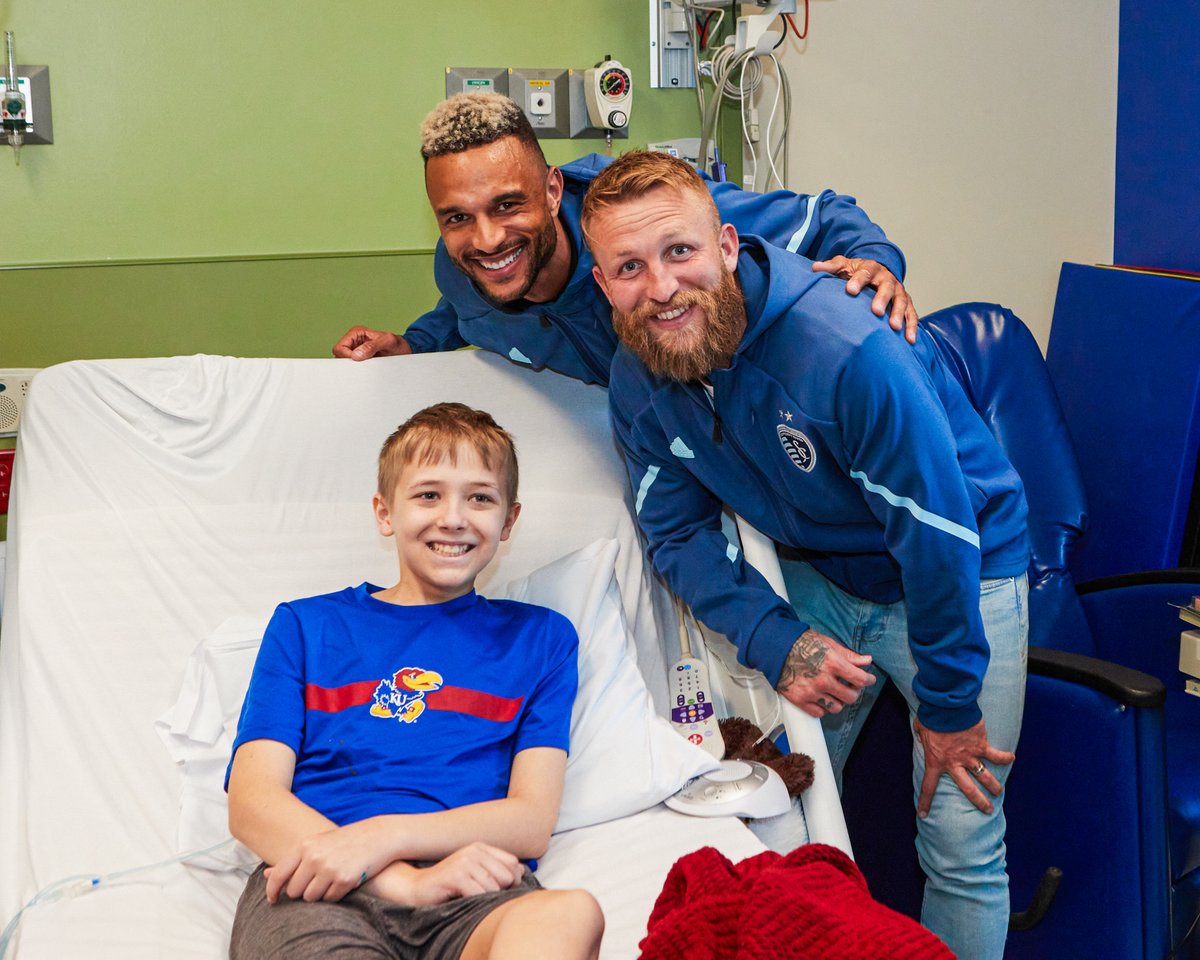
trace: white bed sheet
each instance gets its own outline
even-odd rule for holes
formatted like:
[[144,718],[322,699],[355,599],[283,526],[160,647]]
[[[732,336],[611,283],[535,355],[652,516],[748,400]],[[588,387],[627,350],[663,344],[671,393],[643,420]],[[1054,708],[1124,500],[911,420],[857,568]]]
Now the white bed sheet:
[[[234,905],[244,882],[244,874],[212,874],[175,864],[150,873],[141,882],[115,883],[112,888],[31,910],[21,931],[20,958],[94,958],[98,960],[212,960],[226,955]],[[600,960],[631,960],[638,955],[637,944],[645,936],[647,918],[671,866],[686,851],[708,845],[718,849],[735,862],[764,850],[762,844],[738,821],[731,818],[700,819],[684,816],[659,805],[640,814],[556,835],[538,870],[539,879],[547,888],[585,888],[596,896],[607,919]]]
[[[396,568],[392,544],[375,534],[370,509],[376,451],[382,439],[415,409],[450,398],[490,410],[518,440],[523,517],[482,584],[511,580],[600,537],[618,539],[617,577],[640,668],[659,707],[665,707],[665,663],[673,658],[673,612],[647,570],[625,502],[626,481],[611,442],[604,391],[550,374],[533,374],[486,354],[462,352],[365,362],[207,357],[76,362],[45,370],[35,379],[23,418],[10,523],[6,597],[0,650],[0,923],[45,885],[74,874],[107,874],[173,857],[182,782],[152,725],[175,699],[180,671],[197,642],[229,617],[264,618],[280,599],[324,592],[366,579],[391,583]],[[19,957],[220,957],[240,878],[175,865],[73,900],[36,908],[24,920]],[[762,848],[740,824],[686,819],[659,809],[643,816],[654,825],[636,844],[613,840],[628,819],[559,836],[554,846],[574,851],[568,865],[548,857],[544,876],[586,886],[613,884],[602,904],[628,897],[639,905],[632,918],[609,916],[610,938],[635,944],[669,863],[687,850],[712,842],[736,857]],[[657,840],[676,833],[685,841],[656,861]],[[602,850],[620,852],[610,874]],[[645,866],[644,889],[629,879]],[[634,956],[606,946],[606,957]]]

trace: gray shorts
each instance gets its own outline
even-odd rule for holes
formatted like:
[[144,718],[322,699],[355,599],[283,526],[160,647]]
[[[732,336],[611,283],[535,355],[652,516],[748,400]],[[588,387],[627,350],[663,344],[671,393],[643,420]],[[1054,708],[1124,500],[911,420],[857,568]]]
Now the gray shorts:
[[258,960],[262,958],[285,958],[289,960],[371,958],[388,958],[392,960],[457,960],[478,924],[501,903],[541,888],[538,880],[527,870],[518,886],[499,891],[456,899],[428,907],[401,906],[356,890],[339,901],[310,903],[281,897],[274,906],[266,903],[264,868],[261,864],[247,883],[236,910],[230,947],[230,960]]

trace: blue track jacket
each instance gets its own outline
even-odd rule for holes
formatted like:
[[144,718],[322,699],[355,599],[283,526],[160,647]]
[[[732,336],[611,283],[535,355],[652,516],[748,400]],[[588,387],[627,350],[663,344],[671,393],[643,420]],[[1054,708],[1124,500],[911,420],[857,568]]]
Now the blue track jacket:
[[1020,479],[922,330],[915,349],[870,312],[870,295],[849,298],[837,278],[811,273],[809,264],[753,237],[743,237],[737,274],[747,304],[748,326],[731,366],[711,373],[712,398],[702,384],[657,379],[624,347],[613,362],[610,401],[615,432],[624,451],[651,563],[704,622],[736,643],[742,663],[760,669],[774,685],[793,643],[807,627],[726,539],[720,525],[723,502],[777,542],[802,549],[821,573],[851,594],[884,604],[906,598],[921,722],[938,731],[966,730],[982,717],[976,702],[989,655],[979,611],[980,580],[1021,575],[1028,565],[1027,509]]
[[[440,240],[435,253],[434,278],[442,296],[436,307],[413,322],[402,335],[416,353],[453,350],[471,344],[537,369],[548,368],[585,382],[606,385],[618,340],[612,328],[610,306],[591,275],[594,260],[582,240],[580,209],[589,183],[612,159],[592,154],[562,167],[565,189],[559,216],[571,244],[574,266],[566,288],[553,303],[522,302],[499,308],[482,297],[470,279],[453,265]],[[739,232],[754,233],[788,250],[820,261],[838,255],[877,260],[903,280],[905,265],[903,254],[856,205],[854,199],[827,190],[814,197],[783,190],[765,194],[743,191],[731,183],[707,181],[723,221],[732,223]]]

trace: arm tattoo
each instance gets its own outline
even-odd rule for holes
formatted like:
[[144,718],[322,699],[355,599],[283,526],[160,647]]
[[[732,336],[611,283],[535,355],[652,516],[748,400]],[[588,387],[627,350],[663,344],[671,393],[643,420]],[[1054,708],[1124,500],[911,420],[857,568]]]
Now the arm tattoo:
[[808,630],[798,638],[785,660],[776,689],[783,691],[799,678],[812,679],[818,675],[828,652],[827,648],[815,631]]

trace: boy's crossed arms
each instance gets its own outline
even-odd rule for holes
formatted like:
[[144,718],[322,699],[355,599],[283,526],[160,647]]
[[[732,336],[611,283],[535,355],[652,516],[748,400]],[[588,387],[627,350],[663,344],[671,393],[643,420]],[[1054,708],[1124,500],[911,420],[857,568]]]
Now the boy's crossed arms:
[[[232,832],[273,866],[266,868],[268,902],[275,903],[282,892],[292,899],[337,901],[358,886],[383,899],[411,905],[431,905],[456,897],[508,888],[519,882],[524,872],[522,861],[544,855],[558,813],[567,754],[555,748],[529,748],[515,756],[507,797],[433,813],[376,816],[339,827],[290,792],[297,755],[287,745],[271,740],[254,740],[239,747],[230,778]],[[438,861],[423,869],[404,861]]]

